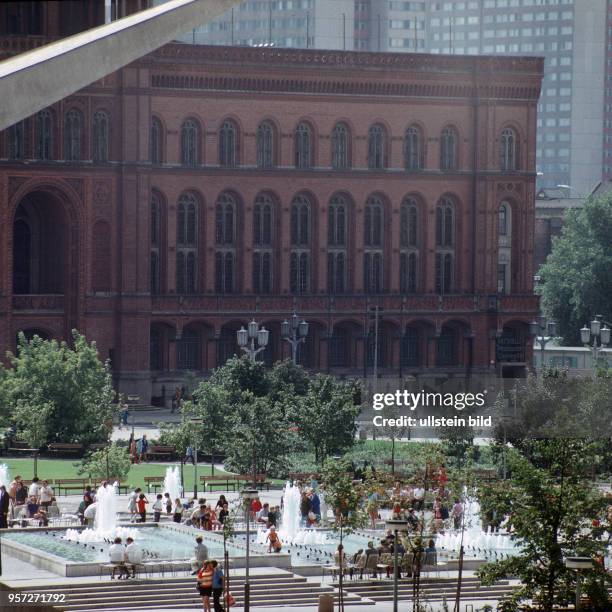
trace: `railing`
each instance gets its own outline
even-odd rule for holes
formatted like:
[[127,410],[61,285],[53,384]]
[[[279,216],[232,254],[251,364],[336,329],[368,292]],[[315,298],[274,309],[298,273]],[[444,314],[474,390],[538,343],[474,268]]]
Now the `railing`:
[[[227,295],[196,295],[152,295],[152,309],[154,313],[173,312],[250,313],[259,312],[284,313],[296,310],[301,313],[316,312],[346,312],[365,313],[369,308],[377,306],[384,312],[408,313],[417,312],[448,312],[465,313],[491,310],[491,296],[487,295],[454,294],[448,295],[426,294],[409,295],[389,294],[372,295],[358,294],[324,295],[280,296],[276,295],[260,296],[243,294]],[[497,312],[536,312],[538,305],[538,297],[530,294],[521,294],[506,296],[497,296],[493,302]]]
[[58,294],[26,294],[22,295],[14,295],[12,299],[12,306],[14,310],[50,311],[61,312],[64,310],[64,295]]

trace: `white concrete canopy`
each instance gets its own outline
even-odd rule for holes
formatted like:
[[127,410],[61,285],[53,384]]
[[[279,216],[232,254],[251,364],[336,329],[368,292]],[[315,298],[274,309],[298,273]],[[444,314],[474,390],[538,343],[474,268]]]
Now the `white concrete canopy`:
[[170,0],[163,4],[137,13],[108,24],[91,29],[0,62],[0,131],[60,100],[169,42],[181,34],[224,13],[241,0]]

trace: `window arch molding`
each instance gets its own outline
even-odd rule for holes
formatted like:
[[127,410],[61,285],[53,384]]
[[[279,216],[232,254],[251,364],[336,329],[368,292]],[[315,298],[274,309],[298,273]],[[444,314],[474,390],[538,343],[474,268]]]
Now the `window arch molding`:
[[[331,167],[335,170],[350,170],[353,165],[353,135],[355,132],[352,123],[346,118],[342,117],[335,121],[330,132],[330,155]],[[344,137],[344,146],[342,143],[342,137]]]
[[[507,122],[502,125],[498,135],[499,149],[499,155],[500,171],[507,172],[518,171],[522,169],[523,157],[522,147],[525,140],[522,131],[518,125],[513,122]],[[508,143],[504,141],[510,135],[514,138],[513,154],[507,155],[508,151]]]
[[[384,120],[380,118],[375,118],[368,126],[366,138],[367,140],[367,152],[366,165],[371,170],[379,170],[392,167],[391,152],[391,146],[392,132],[388,123]],[[380,143],[380,149],[376,144]],[[380,139],[375,136],[379,134]]]
[[233,115],[227,115],[220,120],[217,136],[218,138],[218,162],[220,166],[227,167],[238,167],[241,163],[242,157],[242,136],[244,132],[241,123],[238,118]]
[[279,165],[280,130],[278,121],[274,117],[268,116],[264,116],[258,123],[256,131],[256,152],[257,166],[260,168],[273,168]]
[[34,118],[34,157],[39,160],[50,160],[57,159],[58,155],[58,115],[54,108],[48,107],[38,112]]
[[196,115],[192,114],[184,118],[181,122],[179,130],[179,159],[181,166],[188,167],[195,167],[203,164],[203,144],[204,124]]
[[[152,114],[149,127],[150,131],[149,138],[149,160],[154,164],[163,164],[166,160],[166,137],[167,131],[166,124],[161,115],[156,114]],[[157,130],[157,135],[154,134],[154,130]],[[180,136],[180,129],[179,131],[179,138]]]
[[84,111],[77,105],[74,104],[65,108],[63,116],[63,158],[67,161],[79,161],[85,159],[86,143],[86,123]]
[[100,107],[93,110],[91,118],[91,160],[99,162],[107,162],[111,160],[113,155],[112,150],[112,116],[109,110],[105,107]]
[[[425,169],[426,152],[426,147],[427,139],[425,127],[420,121],[412,121],[405,127],[403,137],[403,166],[405,170],[412,171],[416,171]],[[416,149],[413,147],[416,143]]]
[[461,132],[455,124],[450,123],[443,126],[440,132],[440,155],[439,164],[440,170],[447,170],[451,171],[460,169],[461,157],[460,152],[462,139]]
[[298,120],[295,125],[293,131],[293,141],[294,167],[297,169],[311,169],[317,166],[318,152],[318,131],[316,127],[316,123],[311,119],[307,117],[303,117]]

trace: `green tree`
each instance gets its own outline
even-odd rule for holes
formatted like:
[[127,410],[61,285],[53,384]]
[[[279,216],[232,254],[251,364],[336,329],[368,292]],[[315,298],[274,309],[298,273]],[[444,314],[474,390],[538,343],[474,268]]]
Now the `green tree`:
[[[599,452],[596,444],[585,440],[558,439],[536,440],[529,441],[529,457],[517,452],[510,455],[512,478],[505,484],[505,493],[484,486],[480,492],[484,507],[497,512],[498,516],[508,515],[508,525],[521,548],[518,554],[498,562],[486,564],[477,572],[485,585],[502,578],[516,575],[522,584],[515,589],[510,600],[504,604],[506,610],[517,610],[520,602],[529,599],[537,599],[545,612],[552,612],[554,605],[565,605],[572,600],[575,589],[576,574],[565,567],[564,559],[569,556],[587,556],[593,558],[609,544],[610,535],[604,535],[607,528],[606,500],[592,485],[587,476],[593,463],[598,461]],[[593,569],[585,572],[586,583],[585,589],[599,610],[609,609],[604,584],[612,581],[601,566],[595,565]]]
[[0,367],[0,396],[6,408],[13,416],[19,435],[36,448],[50,442],[82,443],[86,445],[108,439],[110,431],[108,425],[114,413],[112,379],[109,366],[100,361],[95,343],[88,343],[85,337],[73,330],[73,346],[54,340],[44,340],[35,335],[29,342],[23,333],[19,333],[17,355],[8,354],[10,368]]
[[579,329],[597,314],[603,315],[605,320],[612,321],[612,194],[606,194],[598,198],[588,198],[583,208],[567,210],[561,236],[553,241],[552,252],[540,270],[543,281],[541,289],[543,307],[547,315],[557,321],[559,334],[568,345],[580,343]]
[[125,479],[130,471],[131,464],[129,455],[126,448],[114,442],[105,448],[94,451],[90,453],[82,460],[78,469],[78,474],[87,474],[94,478]]
[[292,418],[298,428],[301,437],[305,439],[314,452],[317,464],[322,464],[329,455],[343,452],[354,444],[356,428],[355,420],[361,411],[361,406],[355,402],[358,395],[358,383],[339,381],[332,376],[320,374],[311,379],[306,395],[296,398],[292,412]]

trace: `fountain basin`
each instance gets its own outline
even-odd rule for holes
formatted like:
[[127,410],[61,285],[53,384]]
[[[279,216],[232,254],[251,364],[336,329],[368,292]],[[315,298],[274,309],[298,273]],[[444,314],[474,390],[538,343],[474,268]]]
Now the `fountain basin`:
[[[82,544],[61,539],[67,529],[61,527],[53,528],[40,528],[14,529],[0,530],[4,552],[13,557],[37,567],[66,577],[99,575],[101,563],[108,563],[108,543],[101,542]],[[223,556],[223,535],[179,525],[166,526],[133,524],[129,526],[136,532],[136,540],[143,549],[153,554],[155,558],[148,559],[156,562],[184,560],[184,570],[188,568],[189,560],[193,555],[196,536],[201,536],[209,551],[209,558],[221,560]],[[290,555],[284,554],[269,555],[265,549],[252,544],[250,554],[250,566],[255,567],[276,567],[287,568],[291,566]],[[244,543],[228,543],[227,547],[233,567],[244,567],[246,553]]]

